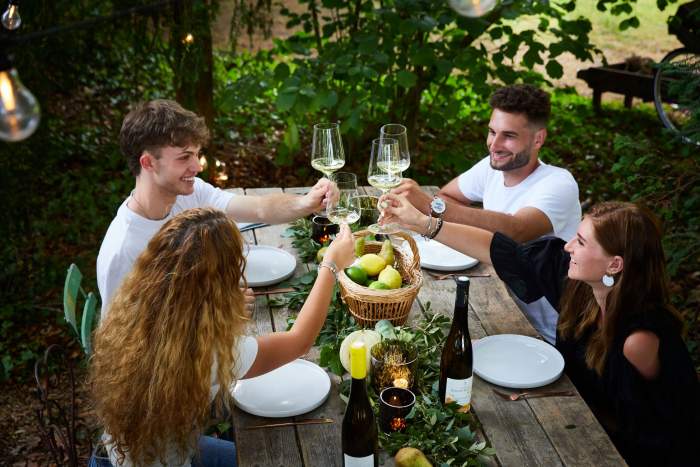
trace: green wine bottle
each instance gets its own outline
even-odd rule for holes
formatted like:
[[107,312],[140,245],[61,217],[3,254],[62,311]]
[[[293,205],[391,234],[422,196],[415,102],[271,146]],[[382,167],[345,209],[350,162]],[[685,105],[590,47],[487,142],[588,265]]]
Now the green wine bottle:
[[348,467],[377,467],[378,463],[377,449],[378,445],[378,434],[374,414],[367,395],[366,382],[367,371],[366,354],[367,350],[364,342],[356,342],[351,345],[350,352],[350,362],[352,382],[349,400],[343,420],[342,433],[343,466]]
[[473,355],[468,326],[468,312],[469,278],[460,275],[456,280],[457,284],[457,291],[452,324],[442,351],[440,368],[439,391],[440,400],[445,404],[452,402],[458,403],[461,407],[460,411],[468,412],[470,407],[473,377]]

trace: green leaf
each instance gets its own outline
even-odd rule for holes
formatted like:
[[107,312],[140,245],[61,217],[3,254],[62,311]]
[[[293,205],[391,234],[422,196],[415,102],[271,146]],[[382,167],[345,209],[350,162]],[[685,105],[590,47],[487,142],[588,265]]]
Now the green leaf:
[[413,73],[409,71],[404,70],[400,70],[396,75],[396,79],[399,85],[407,89],[412,87],[416,84],[417,80],[417,76]]
[[546,69],[547,73],[551,78],[556,79],[563,77],[563,69],[562,65],[555,60],[549,60],[546,65]]
[[288,78],[290,74],[290,70],[288,65],[285,63],[280,63],[275,67],[274,72],[274,76],[275,80],[280,81],[282,81]]
[[290,110],[296,102],[297,98],[297,91],[282,91],[278,96],[276,102],[276,106],[278,111],[283,112]]
[[632,28],[638,28],[640,23],[637,17],[631,17],[625,20],[624,20],[620,23],[619,28],[622,31],[626,30],[631,27]]

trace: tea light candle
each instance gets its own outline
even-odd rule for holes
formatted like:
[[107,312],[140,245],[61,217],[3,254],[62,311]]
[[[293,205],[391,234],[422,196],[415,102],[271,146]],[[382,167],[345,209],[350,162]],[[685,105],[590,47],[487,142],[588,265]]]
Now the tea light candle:
[[410,390],[396,387],[389,387],[380,392],[379,421],[380,426],[384,432],[388,433],[402,430],[406,428],[407,424],[406,418],[411,411],[415,403],[415,395]]
[[339,229],[338,225],[334,224],[328,219],[322,216],[314,216],[312,219],[312,239],[322,245],[331,241],[333,235],[337,233]]

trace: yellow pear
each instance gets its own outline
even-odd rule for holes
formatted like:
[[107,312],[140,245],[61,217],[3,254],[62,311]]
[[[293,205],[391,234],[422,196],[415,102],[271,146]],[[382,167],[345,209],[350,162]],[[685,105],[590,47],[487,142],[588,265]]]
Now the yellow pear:
[[395,456],[395,463],[396,467],[432,467],[432,465],[421,450],[410,447],[404,447],[397,452]]
[[380,251],[378,255],[384,259],[387,265],[393,266],[395,258],[393,246],[390,240],[386,239],[383,243]]

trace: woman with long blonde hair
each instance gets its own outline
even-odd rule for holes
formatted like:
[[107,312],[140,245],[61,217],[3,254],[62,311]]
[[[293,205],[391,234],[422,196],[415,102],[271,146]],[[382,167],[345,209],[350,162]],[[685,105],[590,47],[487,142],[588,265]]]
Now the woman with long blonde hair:
[[556,346],[564,357],[567,373],[608,432],[621,454],[630,465],[698,465],[698,426],[700,422],[700,389],[693,365],[681,336],[682,322],[670,303],[659,224],[650,212],[632,203],[606,202],[593,206],[583,219],[574,238],[567,243],[555,237],[546,237],[521,245],[500,233],[492,233],[478,228],[439,221],[430,222],[402,196],[389,194],[379,201],[387,201],[383,222],[396,222],[493,266],[499,276],[521,300],[529,302],[545,297],[559,312]]
[[235,224],[222,212],[211,209],[192,209],[175,216],[154,236],[115,295],[108,315],[97,331],[90,371],[90,379],[96,412],[105,429],[104,440],[112,465],[189,465],[195,459],[195,465],[236,465],[233,443],[222,448],[220,439],[214,449],[233,457],[225,460],[205,451],[214,441],[201,435],[209,418],[212,400],[218,408],[229,408],[230,396],[228,390],[236,380],[260,375],[302,356],[310,349],[325,320],[335,281],[335,269],[347,267],[353,260],[353,238],[347,226],[342,229],[327,251],[318,271],[317,279],[293,327],[288,331],[253,337],[243,335],[247,321],[244,295],[239,285],[243,280],[245,261],[242,238]]

